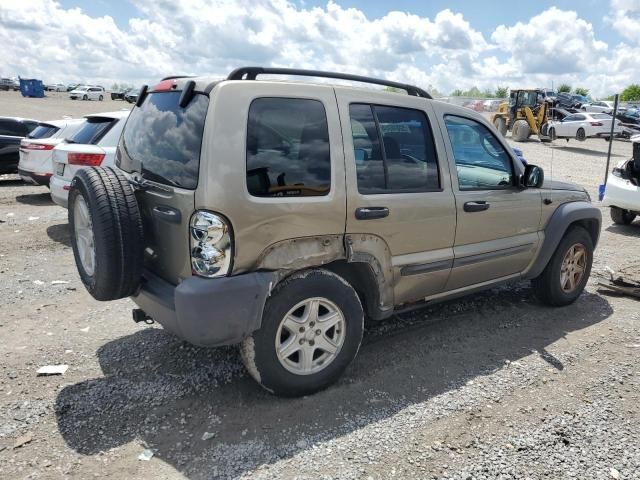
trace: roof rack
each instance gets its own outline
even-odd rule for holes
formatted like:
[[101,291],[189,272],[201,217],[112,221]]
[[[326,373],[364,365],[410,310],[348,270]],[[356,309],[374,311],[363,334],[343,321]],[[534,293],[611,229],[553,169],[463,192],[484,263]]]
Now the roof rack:
[[396,88],[406,90],[409,95],[431,99],[433,98],[429,93],[422,89],[412,85],[376,78],[342,73],[312,70],[285,68],[255,67],[241,67],[232,71],[227,78],[227,80],[255,80],[258,75],[268,74],[302,76],[339,79],[387,86]]
[[176,75],[174,76],[170,76],[162,78],[161,81],[178,79],[187,78],[193,78],[196,76],[190,75]]

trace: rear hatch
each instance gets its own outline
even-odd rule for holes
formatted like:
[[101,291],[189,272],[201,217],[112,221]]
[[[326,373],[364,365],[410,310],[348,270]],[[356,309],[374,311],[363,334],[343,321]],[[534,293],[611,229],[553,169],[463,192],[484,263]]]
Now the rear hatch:
[[162,82],[144,96],[141,105],[134,107],[125,127],[116,155],[116,165],[144,183],[144,188],[137,190],[136,194],[143,218],[145,238],[145,268],[175,285],[191,274],[188,225],[194,209],[195,190],[197,186],[204,125],[209,102],[208,95],[196,92],[184,108],[179,105],[182,92],[177,81],[169,80]]
[[22,139],[20,146],[20,154],[19,169],[41,176],[51,176],[53,172],[52,161],[52,156],[54,148],[64,140],[60,138],[30,139]]

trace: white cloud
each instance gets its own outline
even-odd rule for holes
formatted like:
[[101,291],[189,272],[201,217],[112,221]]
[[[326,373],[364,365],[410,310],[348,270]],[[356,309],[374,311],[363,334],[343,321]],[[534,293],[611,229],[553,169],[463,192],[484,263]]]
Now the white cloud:
[[[110,16],[91,17],[79,9],[65,9],[56,0],[1,0],[0,5],[0,42],[4,47],[0,62],[0,75],[35,76],[49,82],[91,81],[109,86],[113,82],[149,83],[169,74],[203,74],[224,75],[237,66],[252,64],[335,70],[380,76],[396,80],[434,86],[445,93],[457,88],[538,85],[544,86],[565,81],[590,88],[597,94],[608,94],[637,78],[640,71],[633,59],[634,48],[610,51],[607,44],[597,39],[592,26],[575,12],[551,8],[525,22],[498,26],[488,40],[461,14],[445,8],[430,19],[406,12],[392,11],[379,18],[369,18],[360,9],[343,7],[332,0],[323,7],[300,7],[287,0],[258,0],[250,2],[225,0],[133,0],[136,16],[120,28]],[[634,44],[640,40],[639,1],[612,0],[609,20],[626,40]]]

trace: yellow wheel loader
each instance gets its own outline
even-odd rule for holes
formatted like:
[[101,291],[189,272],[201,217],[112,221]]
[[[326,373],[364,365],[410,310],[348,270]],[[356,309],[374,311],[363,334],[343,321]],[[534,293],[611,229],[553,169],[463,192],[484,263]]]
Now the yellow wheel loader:
[[491,121],[498,131],[504,136],[511,130],[513,141],[520,142],[526,141],[531,135],[538,135],[541,140],[546,140],[546,136],[547,124],[549,120],[549,113],[552,103],[546,99],[543,89],[519,89],[510,91],[510,97],[508,102],[503,102],[496,113],[492,115]]

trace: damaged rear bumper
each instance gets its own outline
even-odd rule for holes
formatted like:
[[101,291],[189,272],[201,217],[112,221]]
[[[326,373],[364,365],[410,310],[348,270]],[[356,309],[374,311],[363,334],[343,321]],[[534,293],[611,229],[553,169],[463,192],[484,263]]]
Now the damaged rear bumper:
[[177,287],[150,272],[145,271],[140,291],[132,299],[149,317],[180,338],[196,345],[209,347],[234,344],[238,343],[260,327],[263,309],[275,277],[274,272],[257,272],[241,275],[211,279],[192,277],[185,279]]

